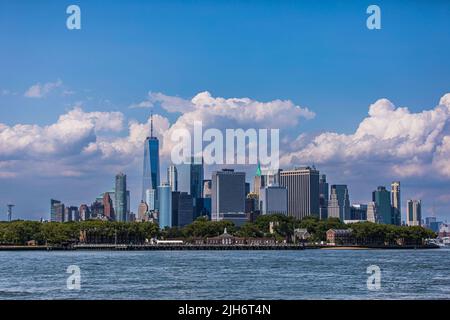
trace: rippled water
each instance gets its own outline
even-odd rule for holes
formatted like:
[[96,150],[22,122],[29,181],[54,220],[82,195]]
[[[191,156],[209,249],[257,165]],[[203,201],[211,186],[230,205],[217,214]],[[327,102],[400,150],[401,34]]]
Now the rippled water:
[[[287,251],[104,251],[100,252],[82,251],[48,252],[0,252],[0,299],[444,299],[450,299],[450,250],[439,249],[435,250],[319,250]],[[365,271],[369,265],[378,265],[381,269],[381,289],[377,291],[368,291],[366,283],[368,275]],[[69,265],[78,265],[81,270],[81,290],[67,290],[66,283],[68,275],[66,271]]]

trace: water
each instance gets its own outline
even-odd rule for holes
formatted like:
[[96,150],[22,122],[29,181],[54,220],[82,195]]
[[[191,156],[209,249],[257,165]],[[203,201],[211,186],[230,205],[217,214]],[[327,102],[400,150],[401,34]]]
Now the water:
[[[34,252],[30,251],[16,252],[0,252],[0,299],[450,299],[450,249],[432,250],[328,250],[278,251],[99,251]],[[368,265],[378,265],[381,269],[381,289],[377,291],[368,291],[366,282],[368,276],[366,272]],[[81,287],[79,291],[67,289],[66,282],[68,275],[66,271],[69,265],[78,265],[81,270]]]

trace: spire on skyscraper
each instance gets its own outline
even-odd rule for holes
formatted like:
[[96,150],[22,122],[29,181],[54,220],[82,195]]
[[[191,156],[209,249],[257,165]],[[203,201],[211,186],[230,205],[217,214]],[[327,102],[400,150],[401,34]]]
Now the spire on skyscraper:
[[151,133],[150,137],[153,138],[153,111],[151,111]]

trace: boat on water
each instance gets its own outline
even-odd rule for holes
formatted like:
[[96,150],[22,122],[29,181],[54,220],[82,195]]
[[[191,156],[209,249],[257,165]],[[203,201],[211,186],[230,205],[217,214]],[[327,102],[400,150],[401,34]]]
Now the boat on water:
[[441,238],[431,239],[427,242],[430,244],[433,244],[438,246],[442,248],[450,248],[450,237],[443,237]]

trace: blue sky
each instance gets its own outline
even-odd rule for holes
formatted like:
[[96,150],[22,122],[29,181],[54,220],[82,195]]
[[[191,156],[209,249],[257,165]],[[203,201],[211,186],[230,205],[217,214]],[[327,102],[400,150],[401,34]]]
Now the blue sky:
[[[121,112],[126,120],[146,121],[150,109],[128,107],[145,99],[149,91],[190,99],[199,92],[208,91],[215,97],[248,97],[256,101],[289,100],[314,112],[316,117],[285,129],[293,136],[303,133],[314,135],[326,131],[352,135],[367,115],[369,106],[381,98],[387,98],[396,106],[407,106],[412,113],[434,108],[444,94],[450,91],[450,5],[448,1],[159,1],[18,1],[0,0],[0,93],[0,123],[9,126],[20,124],[50,125],[79,103],[84,112]],[[49,197],[62,185],[75,189],[90,179],[81,175],[77,179],[41,178],[31,186],[26,178],[9,178],[15,189],[0,197],[0,206],[9,201],[20,202],[17,195],[28,188],[37,209],[31,216],[35,218],[47,210]],[[56,83],[60,79],[59,93],[51,92],[42,99],[29,99],[23,95],[34,84]],[[366,8],[371,4],[379,4],[382,14],[382,30],[366,29]],[[64,26],[68,15],[64,12],[71,3],[81,7],[82,29],[71,31]],[[180,116],[157,106],[154,110],[173,122]],[[442,216],[447,216],[448,206],[430,197],[429,202],[436,202]],[[390,180],[380,180],[363,187],[365,195],[379,183],[388,184]],[[87,191],[68,199],[74,202],[87,197]],[[100,193],[108,182],[88,190]],[[355,198],[363,200],[370,197],[356,192]],[[449,180],[438,181],[440,186],[449,187]],[[417,188],[412,177],[404,180]],[[347,177],[356,184],[360,177]],[[17,206],[18,214],[27,211]],[[125,136],[126,130],[114,134]]]

